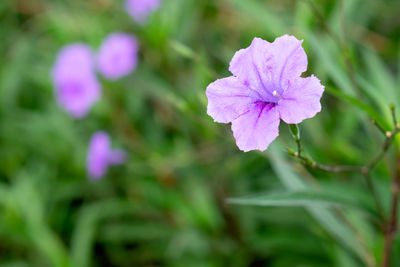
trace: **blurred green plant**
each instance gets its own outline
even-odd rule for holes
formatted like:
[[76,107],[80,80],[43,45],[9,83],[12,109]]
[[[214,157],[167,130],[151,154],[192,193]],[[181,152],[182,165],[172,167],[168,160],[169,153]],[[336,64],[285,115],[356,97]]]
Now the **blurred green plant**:
[[[316,73],[327,88],[321,114],[301,125],[302,154],[321,164],[362,166],[380,152],[386,139],[372,123],[373,118],[385,133],[394,129],[390,103],[400,107],[400,43],[399,0],[355,0],[338,1],[330,0],[218,0],[165,0],[146,26],[136,25],[123,9],[123,1],[99,0],[80,1],[20,0],[2,0],[0,6],[0,180],[0,266],[274,266],[376,266],[382,263],[385,240],[380,215],[361,172],[331,173],[308,167],[297,161],[287,161],[283,149],[295,145],[285,125],[278,140],[266,153],[242,153],[236,148],[228,126],[215,125],[206,114],[205,88],[213,79],[229,75],[226,67],[235,50],[247,46],[255,35],[269,41],[286,32],[303,38],[311,73]],[[73,120],[56,106],[49,73],[59,47],[72,42],[83,41],[97,48],[105,35],[116,30],[126,31],[136,35],[140,41],[140,64],[132,75],[115,82],[102,81],[104,96],[85,120]],[[85,155],[90,134],[99,129],[107,130],[118,145],[130,151],[129,160],[125,166],[112,168],[107,177],[95,184],[87,180],[85,169]],[[390,185],[394,170],[394,151],[389,150],[368,174],[381,204],[384,218],[393,213]],[[400,266],[400,245],[398,232],[392,236],[391,266]],[[258,206],[231,205],[225,202],[228,197],[234,201]],[[394,150],[400,149],[398,135],[393,141]]]

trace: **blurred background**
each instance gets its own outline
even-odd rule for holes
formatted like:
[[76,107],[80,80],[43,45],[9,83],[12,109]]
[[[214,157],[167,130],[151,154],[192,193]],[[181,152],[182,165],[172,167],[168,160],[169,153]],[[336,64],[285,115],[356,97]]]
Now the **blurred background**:
[[[145,24],[138,24],[124,11],[124,1],[102,0],[0,0],[0,266],[78,266],[291,266],[376,266],[381,261],[383,240],[372,199],[360,174],[331,174],[304,168],[285,154],[285,147],[296,148],[286,125],[281,124],[280,135],[268,151],[243,153],[237,148],[229,125],[217,124],[206,114],[205,87],[215,79],[231,75],[227,69],[234,52],[249,45],[255,36],[272,42],[276,37],[287,33],[302,39],[309,60],[308,75],[314,73],[326,87],[322,102],[322,112],[300,125],[305,151],[319,161],[328,164],[363,164],[379,150],[383,138],[370,122],[370,117],[378,118],[385,129],[392,129],[389,103],[400,104],[400,0],[164,0]],[[136,36],[140,42],[138,67],[132,74],[113,82],[100,78],[103,94],[85,118],[77,120],[72,118],[57,105],[50,73],[60,47],[75,42],[85,42],[97,50],[105,36],[114,31],[123,31]],[[284,203],[275,207],[259,207],[227,204],[227,198],[309,188],[324,188],[363,207],[328,207],[314,203]],[[90,137],[96,130],[106,130],[110,135],[114,147],[124,148],[128,155],[126,164],[111,167],[104,178],[95,182],[87,178],[86,154]],[[390,155],[373,171],[372,176],[385,210],[389,210],[389,185],[393,164]],[[400,243],[398,237],[393,246],[392,266],[400,266]]]

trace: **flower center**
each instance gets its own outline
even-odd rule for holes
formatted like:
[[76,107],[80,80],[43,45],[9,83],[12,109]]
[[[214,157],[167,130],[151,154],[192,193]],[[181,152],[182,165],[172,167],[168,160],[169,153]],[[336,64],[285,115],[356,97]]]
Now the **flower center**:
[[277,97],[280,101],[282,99],[278,92],[277,92],[275,89],[272,93],[274,97]]

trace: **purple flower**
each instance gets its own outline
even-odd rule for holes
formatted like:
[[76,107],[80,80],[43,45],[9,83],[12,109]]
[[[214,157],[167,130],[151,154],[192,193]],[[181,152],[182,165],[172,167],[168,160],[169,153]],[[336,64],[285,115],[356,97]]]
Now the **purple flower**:
[[89,145],[87,156],[87,170],[88,174],[91,179],[99,179],[104,176],[107,170],[109,165],[122,164],[125,160],[125,153],[121,150],[111,150],[110,139],[107,133],[102,131],[98,131],[92,135]]
[[248,48],[239,50],[231,60],[229,69],[233,76],[217,80],[208,86],[206,92],[208,103],[207,113],[217,122],[224,123],[232,122],[232,130],[238,147],[245,152],[256,149],[264,151],[279,134],[280,119],[289,124],[295,124],[312,117],[321,110],[320,100],[325,87],[321,85],[319,79],[312,75],[305,78],[299,77],[307,68],[307,57],[301,45],[303,43],[292,36],[285,35],[278,38],[272,43],[266,41],[256,37]]
[[138,49],[138,42],[136,38],[128,34],[122,33],[112,33],[106,38],[101,46],[99,51],[97,60],[98,68],[101,74],[108,79],[113,80],[117,79],[130,73],[136,68],[138,59],[137,57]]
[[127,0],[125,6],[127,11],[132,17],[135,21],[141,24],[144,24],[151,13],[157,9],[160,4],[160,0]]
[[77,43],[63,47],[59,53],[52,71],[52,77],[55,89],[55,93],[58,104],[73,117],[78,118],[84,117],[89,111],[92,105],[100,98],[101,92],[101,87],[97,80],[96,76],[93,70],[93,58],[91,50],[88,46],[84,44]]

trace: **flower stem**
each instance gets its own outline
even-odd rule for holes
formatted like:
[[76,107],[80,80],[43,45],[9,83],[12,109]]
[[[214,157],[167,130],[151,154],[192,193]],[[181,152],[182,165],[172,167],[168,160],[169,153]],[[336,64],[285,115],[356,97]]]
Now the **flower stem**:
[[299,128],[297,124],[289,124],[289,127],[291,134],[295,141],[297,145],[297,156],[301,157],[301,145],[300,132]]

